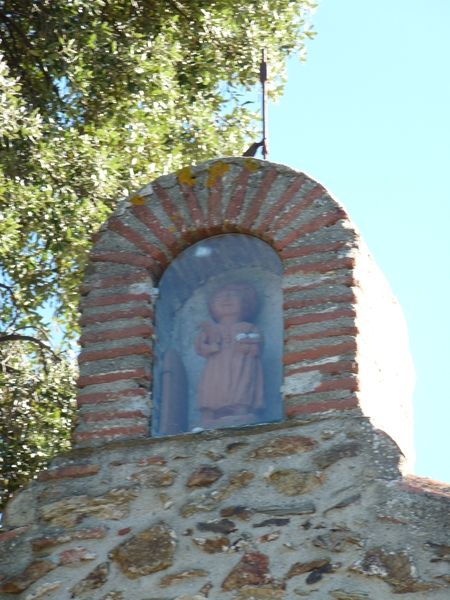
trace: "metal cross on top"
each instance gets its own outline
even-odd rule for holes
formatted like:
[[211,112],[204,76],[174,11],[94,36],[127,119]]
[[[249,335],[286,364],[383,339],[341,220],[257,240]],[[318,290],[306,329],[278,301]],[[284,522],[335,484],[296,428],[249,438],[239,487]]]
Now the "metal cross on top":
[[262,137],[261,141],[252,143],[248,149],[244,152],[243,156],[254,156],[259,148],[261,148],[263,157],[265,160],[268,156],[267,123],[267,91],[266,87],[267,77],[266,49],[262,49],[261,53],[260,72],[260,79],[262,90]]

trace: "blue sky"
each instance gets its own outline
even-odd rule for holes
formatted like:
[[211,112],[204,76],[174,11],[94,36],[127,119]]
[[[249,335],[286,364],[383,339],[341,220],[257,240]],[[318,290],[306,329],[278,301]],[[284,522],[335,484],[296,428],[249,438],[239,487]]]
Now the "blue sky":
[[450,371],[450,196],[448,179],[450,175],[450,0],[338,0],[321,0],[313,20],[317,36],[308,46],[307,63],[290,60],[288,84],[283,98],[269,109],[269,159],[306,172],[325,186],[346,208],[385,274],[402,306],[407,320],[417,379],[414,403],[417,474],[450,482],[450,384],[447,375]]

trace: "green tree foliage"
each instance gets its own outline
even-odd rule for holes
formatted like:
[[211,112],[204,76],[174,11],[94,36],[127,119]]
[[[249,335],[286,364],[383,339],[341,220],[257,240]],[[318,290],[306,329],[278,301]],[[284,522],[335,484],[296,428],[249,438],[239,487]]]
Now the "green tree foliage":
[[[28,442],[32,432],[45,455],[51,455],[51,436],[59,440],[64,427],[55,423],[68,407],[68,370],[60,350],[57,362],[52,351],[46,348],[54,343],[50,330],[56,317],[64,332],[63,347],[76,330],[77,290],[92,235],[114,207],[118,198],[157,176],[214,156],[241,154],[249,140],[256,140],[255,116],[245,100],[245,93],[257,83],[261,48],[267,48],[270,67],[272,98],[281,92],[284,79],[284,61],[289,54],[304,52],[304,38],[312,36],[307,19],[314,2],[307,0],[15,0],[0,0],[0,293],[2,305],[0,316],[0,366],[3,390],[1,401],[2,416],[32,414],[26,428],[2,431],[13,451],[24,444],[21,460],[30,476],[41,463]],[[26,477],[20,475],[8,485],[11,490]]]
[[44,356],[36,356],[35,347],[22,339],[20,343],[10,341],[0,352],[2,367],[0,371],[0,385],[3,389],[0,405],[0,471],[2,475],[2,483],[0,487],[0,506],[6,501],[10,493],[28,481],[35,473],[43,468],[51,456],[69,448],[71,424],[73,419],[73,405],[74,369],[70,362],[63,360],[55,360],[48,362]]

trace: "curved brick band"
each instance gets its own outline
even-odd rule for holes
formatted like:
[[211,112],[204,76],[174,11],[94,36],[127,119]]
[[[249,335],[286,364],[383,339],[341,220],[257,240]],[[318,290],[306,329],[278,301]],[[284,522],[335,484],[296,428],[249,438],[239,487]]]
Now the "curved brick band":
[[208,162],[159,179],[121,203],[96,237],[82,291],[79,414],[75,445],[97,445],[109,440],[148,436],[151,416],[151,391],[154,287],[170,261],[194,242],[220,233],[244,233],[256,236],[270,244],[278,253],[283,264],[284,318],[285,330],[283,399],[286,419],[314,412],[355,410],[370,416],[376,426],[387,431],[407,454],[412,452],[410,399],[412,383],[411,366],[401,312],[382,276],[374,264],[343,208],[314,179],[283,166],[247,158],[228,158]]

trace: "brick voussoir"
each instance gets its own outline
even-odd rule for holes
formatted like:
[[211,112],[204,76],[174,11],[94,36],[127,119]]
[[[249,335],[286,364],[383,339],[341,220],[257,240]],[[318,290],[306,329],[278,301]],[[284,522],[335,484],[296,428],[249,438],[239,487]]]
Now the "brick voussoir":
[[113,372],[109,372],[86,375],[79,377],[77,384],[78,387],[84,387],[88,385],[92,385],[117,381],[122,380],[128,380],[133,378],[151,380],[151,375],[146,369],[142,368],[136,369],[129,369]]
[[126,356],[137,355],[151,355],[153,354],[151,346],[147,344],[137,344],[135,345],[126,346],[119,348],[115,348],[107,350],[82,350],[77,361],[80,363]]
[[288,202],[299,192],[306,180],[306,176],[301,172],[293,181],[285,191],[281,195],[275,204],[271,205],[266,213],[262,218],[258,226],[258,230],[264,230],[270,227],[276,219],[277,228],[280,221],[280,214]]
[[326,191],[320,184],[316,184],[313,188],[306,192],[302,200],[290,209],[284,216],[280,216],[274,223],[273,230],[280,231],[287,226],[293,224],[302,212],[308,208],[314,201],[325,195]]
[[351,351],[356,352],[357,347],[356,339],[344,343],[328,346],[322,346],[298,352],[293,352],[285,354],[282,362],[286,365],[298,363],[304,360],[310,360],[332,356],[338,356],[347,353]]
[[153,258],[163,266],[167,265],[168,258],[161,249],[154,244],[150,242],[131,226],[127,224],[122,223],[120,219],[116,217],[114,217],[108,221],[108,228],[116,233]]
[[348,216],[342,208],[339,207],[335,209],[322,214],[286,234],[285,236],[280,238],[275,241],[275,247],[281,251],[302,236],[318,231],[324,227],[328,227],[335,224],[341,220],[348,219]]
[[149,307],[136,306],[136,308],[125,310],[107,312],[90,315],[82,316],[79,322],[81,326],[98,323],[123,319],[131,319],[137,317],[144,317],[153,318],[153,310]]
[[149,210],[146,206],[134,206],[131,210],[132,214],[146,226],[151,231],[164,247],[168,248],[174,248],[178,246],[178,240],[176,236],[161,224],[154,213]]
[[179,209],[173,202],[166,190],[162,186],[155,182],[152,187],[153,187],[153,193],[158,199],[161,206],[168,220],[172,222],[178,226],[180,230],[184,230],[188,229],[191,225],[191,223],[186,222]]
[[343,248],[348,247],[349,250],[354,247],[354,243],[352,240],[344,239],[335,242],[329,243],[302,245],[292,247],[284,248],[280,253],[281,258],[285,260],[288,259],[301,257],[321,253],[331,252],[339,250]]
[[250,170],[243,168],[235,181],[234,192],[225,211],[224,220],[233,222],[238,219],[242,204],[244,200],[247,189],[249,178],[251,174]]
[[194,193],[192,189],[189,185],[180,184],[180,188],[183,194],[184,199],[193,223],[196,226],[204,225],[205,217],[197,197]]
[[253,227],[261,207],[265,201],[268,193],[271,187],[278,175],[278,173],[276,169],[271,168],[266,171],[260,184],[249,204],[247,208],[246,214],[242,215],[241,214],[240,225],[245,228],[251,228]]

